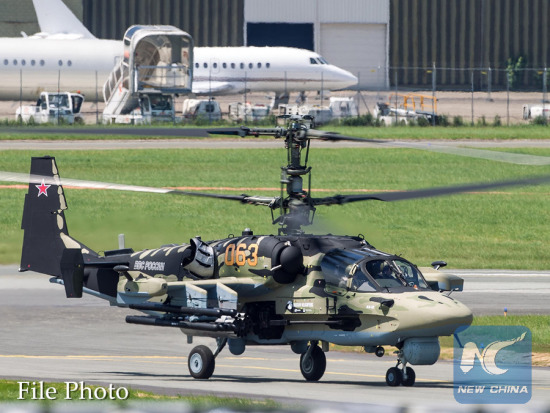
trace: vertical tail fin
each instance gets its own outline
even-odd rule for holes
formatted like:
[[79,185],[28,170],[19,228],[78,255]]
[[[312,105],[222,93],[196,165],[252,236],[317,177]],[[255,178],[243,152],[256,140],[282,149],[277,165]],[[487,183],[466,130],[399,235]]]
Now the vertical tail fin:
[[31,163],[29,186],[25,199],[22,223],[24,233],[20,271],[30,270],[63,278],[67,297],[81,297],[83,285],[83,263],[82,250],[86,247],[69,236],[64,213],[67,208],[65,197],[60,181],[55,158],[51,157],[33,157]]
[[45,32],[51,35],[67,34],[80,36],[82,38],[93,39],[95,38],[84,25],[61,0],[33,0],[34,6],[41,32]]

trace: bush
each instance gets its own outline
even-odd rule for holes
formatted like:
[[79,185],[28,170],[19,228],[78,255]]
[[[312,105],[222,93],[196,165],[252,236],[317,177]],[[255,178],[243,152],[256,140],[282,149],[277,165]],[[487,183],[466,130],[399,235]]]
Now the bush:
[[548,125],[548,119],[545,117],[541,115],[535,117],[532,122],[535,125]]
[[479,118],[478,118],[477,122],[477,126],[482,127],[488,126],[487,120],[486,119],[484,115]]
[[431,126],[429,125],[431,124],[430,122],[427,118],[423,117],[419,117],[417,120],[417,125],[421,127]]
[[501,117],[499,115],[495,115],[493,122],[493,126],[502,126],[502,124]]
[[452,125],[456,127],[460,127],[465,125],[463,118],[460,116],[454,116],[453,119]]
[[344,118],[340,121],[340,125],[347,126],[380,126],[378,119],[375,119],[371,113],[367,113],[367,114],[355,117]]
[[446,127],[450,125],[449,119],[447,115],[441,114],[443,115],[438,115],[436,124],[437,123],[440,126]]

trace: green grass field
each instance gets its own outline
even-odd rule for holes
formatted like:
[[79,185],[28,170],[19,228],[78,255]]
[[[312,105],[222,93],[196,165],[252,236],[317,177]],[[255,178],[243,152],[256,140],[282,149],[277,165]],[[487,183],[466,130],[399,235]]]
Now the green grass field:
[[[389,127],[355,126],[351,127],[329,124],[319,129],[334,131],[343,134],[360,137],[382,139],[416,140],[421,139],[448,139],[452,140],[461,139],[491,140],[500,139],[548,139],[550,132],[549,126],[531,124],[494,127],[490,126],[481,127],[477,126],[444,127],[440,126],[432,127],[405,126]],[[10,140],[25,139],[32,140],[53,139],[60,140],[79,139],[94,140],[117,139],[128,139],[133,137],[109,134],[110,129],[118,127],[110,125],[105,128],[105,134],[99,135],[92,135],[73,133],[85,129],[102,127],[101,125],[65,126],[66,133],[53,135],[33,132],[33,129],[42,129],[46,128],[59,129],[57,125],[20,126],[16,124],[0,125],[1,140]],[[237,127],[241,125],[233,124],[196,125],[161,125],[161,127],[181,129],[181,137],[186,137],[184,128],[203,128],[232,126]],[[153,133],[151,139],[158,138]],[[170,139],[175,137],[163,137],[163,139]],[[274,125],[265,125],[261,127],[270,127]],[[121,125],[120,128],[126,128],[126,125]],[[137,137],[143,140],[143,135]]]
[[[361,233],[379,249],[399,254],[422,266],[439,259],[445,259],[451,268],[549,269],[550,265],[547,247],[550,243],[550,209],[548,205],[550,186],[545,185],[396,203],[366,202],[317,209],[317,227],[311,231],[354,235]],[[96,251],[117,248],[117,234],[125,232],[127,244],[135,249],[152,248],[168,243],[188,242],[190,238],[200,234],[204,240],[216,239],[239,233],[248,226],[258,234],[276,233],[268,209],[226,201],[177,196],[65,188],[69,209],[66,213],[70,234]],[[55,153],[61,177],[153,186],[176,186],[216,188],[226,187],[237,188],[232,193],[275,195],[279,193],[280,166],[286,162],[286,153],[283,149],[249,150],[140,150],[118,151],[60,151]],[[407,149],[313,149],[309,159],[313,169],[313,196],[323,196],[334,193],[352,193],[363,190],[377,191],[420,188],[472,182],[501,180],[550,173],[550,167],[521,166]],[[22,238],[20,226],[25,189],[0,189],[0,263],[18,263]],[[3,151],[0,155],[0,170],[29,173],[30,157],[45,154],[31,151]],[[550,156],[549,149],[517,149],[516,152]]]

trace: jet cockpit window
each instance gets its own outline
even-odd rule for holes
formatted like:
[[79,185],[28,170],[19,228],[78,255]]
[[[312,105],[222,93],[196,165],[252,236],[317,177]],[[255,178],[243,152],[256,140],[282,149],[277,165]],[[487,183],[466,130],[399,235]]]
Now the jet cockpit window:
[[317,60],[315,58],[311,57],[310,58],[310,64],[318,64]]
[[402,287],[406,286],[405,282],[397,271],[388,261],[382,260],[373,260],[366,263],[365,267],[367,271],[372,277],[379,286],[383,288],[398,287]]
[[319,56],[319,61],[323,64],[329,64],[323,57]]

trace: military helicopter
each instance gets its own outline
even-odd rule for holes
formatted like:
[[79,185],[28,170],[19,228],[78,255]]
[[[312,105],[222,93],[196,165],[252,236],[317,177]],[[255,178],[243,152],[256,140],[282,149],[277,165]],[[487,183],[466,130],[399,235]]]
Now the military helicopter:
[[[286,126],[270,128],[248,128],[216,129],[211,132],[244,136],[268,135],[283,140],[289,163],[281,168],[281,193],[275,197],[215,194],[67,179],[60,179],[55,157],[32,158],[30,175],[0,173],[0,180],[28,182],[22,222],[24,233],[20,271],[33,271],[54,276],[50,281],[64,286],[67,297],[79,298],[84,293],[107,300],[112,305],[140,311],[146,315],[127,315],[127,323],[178,328],[192,341],[193,336],[215,337],[217,346],[214,352],[204,345],[193,347],[188,358],[189,373],[196,379],[209,379],[214,373],[216,356],[227,346],[233,355],[243,354],[247,345],[289,345],[291,350],[300,356],[300,371],[307,381],[319,381],[324,374],[329,343],[347,346],[363,346],[366,352],[384,356],[384,344],[397,347],[397,363],[385,373],[388,386],[414,386],[416,374],[409,365],[431,365],[437,361],[440,353],[439,336],[452,335],[458,327],[472,323],[472,312],[449,293],[462,290],[463,279],[437,270],[446,263],[438,260],[427,268],[420,268],[402,257],[378,250],[361,236],[310,235],[303,229],[313,223],[317,207],[369,200],[390,201],[436,196],[505,186],[539,184],[550,181],[548,176],[521,180],[377,194],[339,195],[317,198],[311,195],[311,168],[308,164],[311,140],[365,140],[312,129],[312,117],[285,117]],[[67,207],[63,185],[215,198],[269,207],[273,224],[278,226],[277,235],[258,235],[246,227],[241,235],[210,241],[195,237],[188,243],[138,251],[128,248],[105,251],[102,256],[68,234],[64,211]]]

